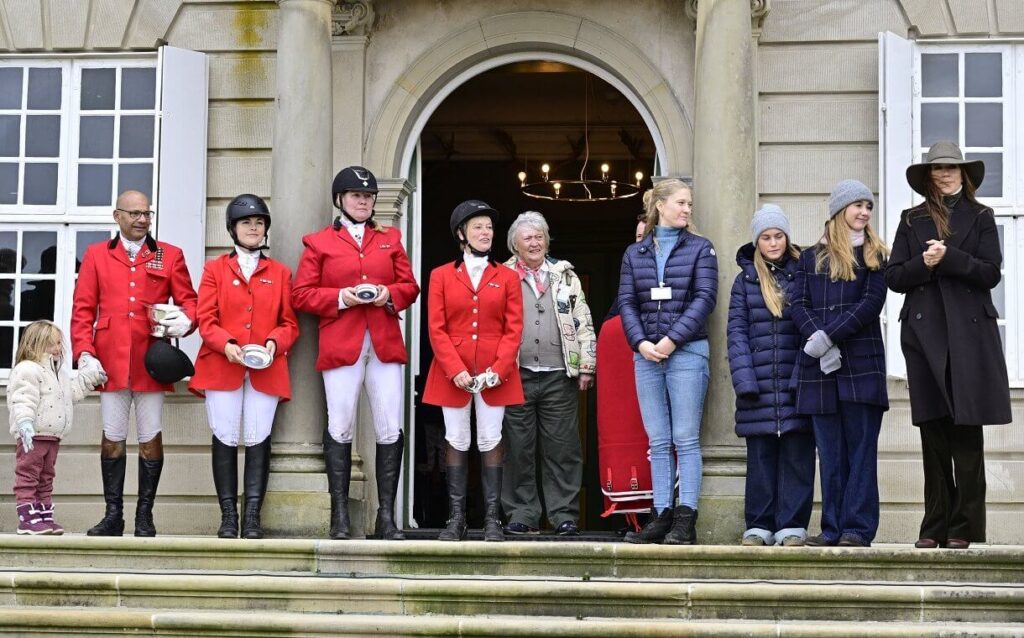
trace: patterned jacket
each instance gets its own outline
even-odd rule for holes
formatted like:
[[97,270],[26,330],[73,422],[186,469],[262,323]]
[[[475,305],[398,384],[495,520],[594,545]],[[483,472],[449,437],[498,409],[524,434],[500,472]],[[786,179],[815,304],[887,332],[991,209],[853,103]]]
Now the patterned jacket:
[[[578,377],[580,373],[593,375],[596,371],[596,338],[591,313],[584,294],[580,280],[576,275],[570,262],[547,257],[549,291],[556,303],[556,318],[558,323],[565,368],[569,377]],[[503,264],[514,271],[517,257],[513,256]]]
[[831,281],[828,272],[815,273],[815,247],[802,251],[796,276],[795,295],[792,306],[792,317],[803,338],[807,339],[821,328],[840,349],[842,358],[839,370],[827,375],[821,372],[819,360],[800,351],[792,382],[797,392],[797,411],[802,414],[830,414],[838,412],[838,401],[870,404],[888,409],[884,348],[879,317],[886,298],[884,267],[873,271],[863,266],[863,251],[861,247],[853,249],[857,263],[855,281]]

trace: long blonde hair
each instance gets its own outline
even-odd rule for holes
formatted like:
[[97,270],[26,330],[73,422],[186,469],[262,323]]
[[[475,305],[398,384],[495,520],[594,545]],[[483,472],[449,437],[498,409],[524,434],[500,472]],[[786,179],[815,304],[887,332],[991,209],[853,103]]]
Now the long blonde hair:
[[[774,317],[781,318],[787,301],[785,293],[780,286],[767,261],[755,243],[753,263],[759,279],[760,289],[767,308]],[[787,244],[786,253],[793,259],[799,259],[799,249],[790,242],[787,235],[786,240]]]
[[[850,229],[844,218],[845,208],[826,222],[824,235],[817,245],[815,255],[815,273],[824,273],[827,267],[831,281],[852,281],[856,279],[855,268],[857,264],[850,236]],[[889,254],[889,250],[869,223],[865,228],[865,238],[863,248],[864,265],[871,270],[878,270],[883,267],[885,260]]]
[[22,333],[16,354],[16,364],[26,360],[41,363],[49,353],[49,349],[56,343],[61,343],[62,351],[56,362],[58,366],[63,358],[63,335],[60,329],[52,322],[45,320],[39,320],[28,325]]
[[[687,189],[692,197],[694,193],[692,186],[677,178],[670,178],[658,182],[644,193],[643,198],[645,228],[642,239],[653,233],[659,221],[659,213],[657,205],[666,201],[680,189]],[[686,227],[686,231],[695,235],[699,235],[693,223],[693,214],[691,209],[690,220]]]

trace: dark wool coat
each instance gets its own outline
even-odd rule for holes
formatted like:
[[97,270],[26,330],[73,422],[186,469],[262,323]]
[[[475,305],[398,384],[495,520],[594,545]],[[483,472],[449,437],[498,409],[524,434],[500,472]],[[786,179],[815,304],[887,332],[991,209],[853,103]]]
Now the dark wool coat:
[[[782,318],[777,318],[768,310],[761,291],[760,281],[753,260],[755,247],[752,243],[739,248],[736,260],[741,269],[733,284],[728,315],[728,350],[732,381],[736,394],[736,434],[740,436],[779,435],[799,431],[811,431],[810,419],[796,413],[794,392],[790,389],[790,380],[796,360],[804,341],[792,320],[789,303],[784,307]],[[793,299],[797,261],[786,255],[781,264],[773,273],[787,300]]]
[[658,301],[652,299],[651,289],[658,286],[657,268],[652,234],[627,248],[623,258],[618,295],[619,308],[627,339],[634,352],[644,339],[656,343],[667,335],[678,347],[707,337],[707,320],[715,306],[717,298],[717,257],[712,244],[708,239],[690,233],[683,229],[665,264],[665,284],[672,289],[671,300]]
[[927,240],[937,238],[936,228],[923,205],[904,211],[894,241],[892,255],[885,273],[887,285],[894,291],[907,294],[900,314],[902,347],[906,361],[913,423],[918,424],[952,415],[954,423],[964,425],[1004,424],[1012,421],[1007,371],[997,320],[998,314],[989,292],[1000,282],[1001,249],[993,211],[962,198],[950,213],[952,236],[946,240],[946,255],[934,270],[925,266],[922,254],[928,249]]
[[840,369],[827,375],[822,373],[819,360],[800,351],[793,379],[797,392],[797,411],[802,414],[832,414],[838,412],[838,401],[869,404],[888,409],[884,349],[879,316],[885,301],[886,289],[884,270],[870,270],[863,266],[863,248],[853,249],[857,263],[854,281],[831,281],[827,268],[823,273],[815,273],[815,247],[802,251],[796,276],[796,294],[792,303],[792,318],[805,340],[821,328],[840,349],[842,358]]

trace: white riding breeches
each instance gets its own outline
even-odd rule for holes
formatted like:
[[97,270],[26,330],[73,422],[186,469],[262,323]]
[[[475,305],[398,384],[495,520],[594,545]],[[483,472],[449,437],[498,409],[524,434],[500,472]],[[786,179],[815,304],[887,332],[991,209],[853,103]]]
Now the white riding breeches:
[[260,392],[253,387],[247,372],[242,386],[235,390],[229,391],[206,390],[206,408],[210,427],[217,439],[225,445],[237,447],[240,441],[247,447],[260,444],[270,435],[280,397]]
[[131,407],[134,403],[137,437],[138,443],[147,443],[161,433],[162,408],[164,401],[164,392],[135,392],[126,389],[118,391],[100,392],[100,406],[104,437],[109,441],[122,442],[127,440]]
[[378,444],[389,444],[397,441],[402,429],[402,419],[404,398],[402,364],[396,363],[383,363],[377,358],[367,330],[358,360],[353,364],[323,371],[328,417],[328,433],[338,443],[348,443],[352,441],[358,403],[362,388],[366,390]]
[[480,394],[473,394],[473,400],[464,407],[441,407],[445,425],[445,438],[452,447],[459,451],[468,451],[471,443],[471,410],[475,405],[476,417],[477,447],[479,451],[484,452],[490,451],[501,442],[502,434],[502,425],[505,406],[489,406]]

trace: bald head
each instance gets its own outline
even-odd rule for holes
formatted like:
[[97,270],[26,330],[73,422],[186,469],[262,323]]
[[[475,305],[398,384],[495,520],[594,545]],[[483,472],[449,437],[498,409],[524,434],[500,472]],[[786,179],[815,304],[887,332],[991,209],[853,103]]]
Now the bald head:
[[119,227],[121,233],[127,240],[138,241],[144,238],[148,233],[153,218],[149,217],[150,203],[145,193],[134,190],[123,191],[118,197],[113,216]]

